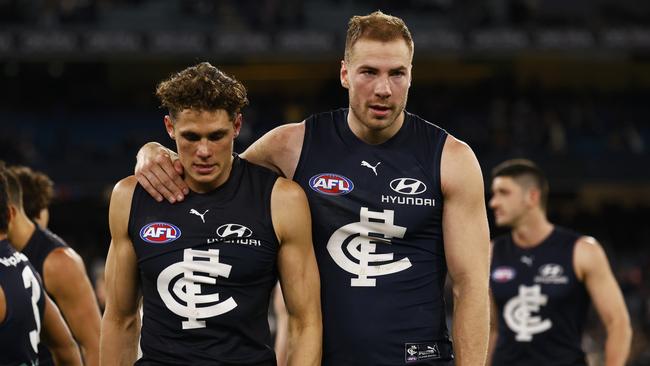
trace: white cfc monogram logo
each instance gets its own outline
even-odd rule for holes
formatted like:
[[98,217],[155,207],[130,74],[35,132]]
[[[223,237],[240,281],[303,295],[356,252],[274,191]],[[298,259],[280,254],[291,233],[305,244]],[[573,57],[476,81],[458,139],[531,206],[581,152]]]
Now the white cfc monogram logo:
[[503,313],[506,323],[511,330],[516,333],[515,341],[524,342],[528,342],[532,341],[533,335],[544,332],[552,327],[552,323],[550,319],[543,320],[538,316],[533,316],[531,312],[539,312],[541,306],[546,305],[547,301],[547,296],[541,293],[541,288],[538,284],[530,287],[520,284],[518,296],[512,298],[505,305]]
[[[408,257],[397,261],[393,261],[393,253],[375,254],[377,244],[391,244],[390,239],[394,237],[402,238],[406,231],[405,227],[394,225],[394,211],[390,210],[378,211],[369,211],[367,207],[362,207],[360,213],[360,222],[351,223],[340,228],[332,234],[327,245],[328,251],[335,262],[344,270],[358,276],[351,279],[351,287],[376,287],[376,279],[370,277],[386,275],[402,271],[412,266]],[[349,259],[343,248],[345,241],[352,237],[345,247],[350,256],[358,260],[358,264]],[[380,265],[370,265],[377,262],[384,262]]]
[[[220,302],[218,293],[201,295],[201,288],[202,284],[211,285],[216,284],[216,277],[229,277],[231,266],[219,262],[219,250],[215,249],[203,250],[185,249],[183,261],[170,265],[159,274],[157,281],[157,287],[161,298],[170,311],[188,320],[182,322],[182,329],[206,328],[205,321],[200,319],[206,319],[229,312],[237,306],[236,301],[231,297],[224,301]],[[210,276],[195,274],[195,273],[208,273]],[[213,304],[209,306],[196,306],[209,303]],[[169,292],[171,286],[175,297]],[[194,260],[196,259],[208,259],[206,260]],[[178,301],[178,297],[184,304]]]

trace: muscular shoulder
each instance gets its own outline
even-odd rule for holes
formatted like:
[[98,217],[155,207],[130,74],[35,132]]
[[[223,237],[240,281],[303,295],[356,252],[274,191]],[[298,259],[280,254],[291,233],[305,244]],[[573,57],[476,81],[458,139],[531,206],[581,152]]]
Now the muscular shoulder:
[[72,281],[76,281],[80,280],[80,276],[86,276],[85,266],[82,258],[71,247],[61,247],[54,250],[48,255],[43,264],[44,277],[46,290],[54,295],[56,299],[57,290],[65,287]]
[[113,189],[111,197],[111,206],[124,204],[128,202],[129,206],[132,198],[133,193],[137,184],[137,180],[135,176],[131,175],[117,182]]
[[283,202],[283,208],[285,204],[291,204],[295,200],[299,201],[306,200],[306,196],[302,188],[295,182],[291,180],[281,177],[279,177],[276,182],[274,186],[272,195],[274,200],[282,200],[279,202]]
[[469,145],[449,134],[446,139],[442,154],[441,163],[441,186],[443,193],[447,196],[452,193],[466,190],[476,186],[480,186],[482,195],[483,180],[480,166],[476,157]]
[[288,178],[292,178],[299,158],[304,138],[305,128],[305,123],[304,122],[286,124],[275,128],[264,135],[249,147],[241,156],[251,162],[260,165],[264,166]]
[[271,203],[271,212],[273,224],[276,234],[280,243],[284,243],[284,239],[296,235],[296,230],[300,231],[306,228],[311,228],[311,219],[306,196],[301,187],[296,183],[288,179],[280,177],[277,180],[273,188]]
[[109,223],[112,230],[117,227],[122,227],[125,231],[128,224],[128,219],[130,214],[131,204],[133,193],[137,184],[137,180],[135,176],[132,175],[121,180],[115,185],[111,197],[109,211]]
[[576,241],[574,249],[574,263],[576,274],[579,280],[583,280],[585,275],[602,265],[607,265],[608,261],[604,250],[598,241],[594,237],[588,236],[582,236]]

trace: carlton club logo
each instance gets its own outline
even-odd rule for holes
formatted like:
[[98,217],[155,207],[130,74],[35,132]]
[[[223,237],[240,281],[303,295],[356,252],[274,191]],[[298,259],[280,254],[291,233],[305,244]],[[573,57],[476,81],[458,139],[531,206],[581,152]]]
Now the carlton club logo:
[[213,288],[219,277],[228,278],[233,266],[220,262],[219,250],[215,249],[203,250],[185,249],[183,253],[183,261],[171,265],[161,271],[157,279],[157,289],[162,300],[168,309],[184,319],[181,323],[182,329],[190,329],[205,328],[207,319],[227,313],[237,307],[237,302],[231,297],[222,301],[219,294],[206,291]]
[[163,222],[155,222],[145,225],[140,231],[140,235],[141,239],[149,243],[158,244],[162,244],[171,242],[176,240],[181,237],[181,233],[180,229],[176,226],[172,224]]
[[312,189],[317,192],[328,195],[342,195],[350,193],[354,189],[354,185],[351,180],[344,176],[332,173],[323,173],[314,176],[309,180],[309,184]]
[[390,188],[394,191],[401,194],[410,195],[416,195],[425,192],[427,188],[426,184],[419,180],[412,178],[398,178],[390,181]]
[[351,278],[351,287],[376,287],[376,277],[396,273],[410,268],[412,264],[407,257],[394,261],[394,253],[388,253],[380,254],[376,252],[377,247],[390,245],[392,237],[403,238],[406,232],[406,228],[394,224],[394,210],[372,211],[363,206],[360,211],[360,221],[348,224],[335,231],[330,238],[327,245],[328,252],[337,265],[355,276]]
[[533,314],[539,312],[541,307],[547,304],[548,297],[541,292],[541,285],[536,285],[530,286],[520,285],[518,291],[518,295],[510,299],[504,307],[503,313],[506,324],[516,335],[515,340],[519,342],[528,342],[532,341],[534,335],[547,331],[552,327],[552,321],[549,319],[543,319],[538,315]]

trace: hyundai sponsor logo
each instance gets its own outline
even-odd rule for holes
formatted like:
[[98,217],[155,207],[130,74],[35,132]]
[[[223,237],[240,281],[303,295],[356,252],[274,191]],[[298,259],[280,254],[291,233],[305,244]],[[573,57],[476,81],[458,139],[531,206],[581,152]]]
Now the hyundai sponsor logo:
[[419,180],[412,178],[398,178],[390,181],[390,188],[394,191],[401,194],[408,195],[415,195],[423,193],[427,190],[426,184]]
[[216,232],[218,236],[222,238],[226,238],[239,237],[239,238],[246,237],[250,237],[252,234],[252,230],[245,226],[238,224],[224,224],[217,228]]

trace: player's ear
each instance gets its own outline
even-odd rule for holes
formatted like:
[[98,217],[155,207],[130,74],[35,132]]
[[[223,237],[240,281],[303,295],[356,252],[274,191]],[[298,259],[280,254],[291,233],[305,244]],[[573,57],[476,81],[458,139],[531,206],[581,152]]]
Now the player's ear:
[[341,63],[340,76],[340,80],[341,84],[344,88],[349,89],[348,71],[347,66],[345,60],[342,60]]
[[241,113],[237,113],[233,122],[234,130],[234,134],[233,139],[237,137],[238,137],[239,134],[242,126],[243,121],[243,117]]
[[172,120],[170,116],[169,115],[165,115],[164,119],[164,123],[166,128],[166,130],[171,139],[175,139],[174,130],[174,125]]
[[535,206],[539,206],[541,203],[541,192],[539,189],[533,188],[529,188],[526,196],[531,205]]

